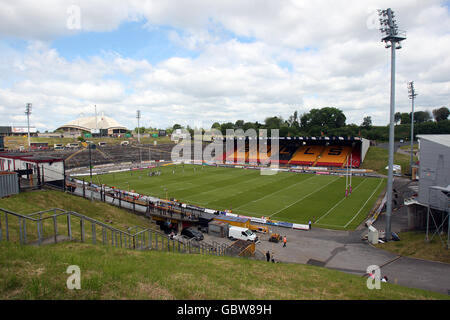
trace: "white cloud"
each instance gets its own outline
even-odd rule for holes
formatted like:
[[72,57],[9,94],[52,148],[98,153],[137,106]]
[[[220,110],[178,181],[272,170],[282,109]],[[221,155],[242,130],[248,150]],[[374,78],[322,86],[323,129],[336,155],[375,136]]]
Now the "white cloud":
[[[94,105],[130,128],[135,126],[134,111],[141,108],[143,120],[162,127],[178,122],[192,122],[200,119],[209,124],[215,121],[263,121],[266,116],[281,115],[286,118],[295,111],[304,112],[314,107],[334,106],[344,110],[348,123],[361,123],[364,116],[371,114],[374,124],[383,125],[388,122],[389,94],[389,52],[380,41],[379,31],[372,28],[375,9],[391,6],[390,1],[264,1],[145,1],[55,1],[42,2],[16,1],[0,1],[0,37],[17,37],[30,40],[29,45],[24,51],[16,51],[0,41],[0,115],[6,122],[23,121],[23,110],[25,103],[32,101],[35,109],[32,118],[35,123],[45,124],[45,129],[53,129],[81,114],[92,113]],[[438,1],[402,0],[394,3],[400,27],[408,30],[408,38],[397,53],[397,111],[408,112],[410,107],[406,86],[407,80],[415,80],[418,92],[417,107],[429,109],[448,104],[450,93],[450,34],[449,10]],[[145,59],[138,60],[111,52],[105,52],[92,57],[67,60],[51,47],[51,39],[79,32],[115,30],[123,21],[144,19],[148,26],[162,25],[176,27],[167,35],[172,44],[197,51],[196,58],[169,56],[154,66]],[[77,4],[81,10],[81,31],[67,30],[67,8]]]

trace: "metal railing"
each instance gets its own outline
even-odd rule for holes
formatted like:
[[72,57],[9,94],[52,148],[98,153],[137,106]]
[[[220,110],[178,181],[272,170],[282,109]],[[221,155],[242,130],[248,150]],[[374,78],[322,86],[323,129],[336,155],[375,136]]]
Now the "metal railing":
[[156,250],[172,252],[217,255],[223,255],[224,251],[216,248],[206,243],[181,238],[172,238],[156,230],[137,226],[131,227],[126,231],[113,227],[105,223],[76,212],[55,208],[25,215],[0,208],[0,241],[18,241],[23,244],[41,245],[47,243],[56,243],[67,240],[78,242],[91,242],[95,244],[111,245],[115,247],[139,250]]

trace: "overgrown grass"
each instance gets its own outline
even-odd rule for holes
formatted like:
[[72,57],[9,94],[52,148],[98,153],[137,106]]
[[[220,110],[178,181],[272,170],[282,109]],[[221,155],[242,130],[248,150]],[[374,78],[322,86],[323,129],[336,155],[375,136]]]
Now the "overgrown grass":
[[[53,208],[59,208],[68,211],[74,211],[105,223],[115,228],[125,231],[128,227],[139,226],[145,228],[156,228],[155,224],[145,217],[132,214],[132,213],[108,204],[97,201],[92,201],[58,191],[44,190],[39,191],[26,192],[6,198],[0,199],[0,208],[22,214],[28,214]],[[18,219],[8,216],[10,240],[18,240],[19,236]],[[36,223],[27,222],[27,242],[37,241]],[[54,232],[52,219],[47,219],[43,224],[44,238],[53,236]],[[67,235],[67,219],[64,215],[57,218],[58,233]],[[76,224],[77,220],[72,216],[72,232],[75,237],[79,236],[80,228]],[[92,228],[91,224],[87,222],[85,227],[88,232],[86,232],[86,241],[90,241]],[[0,212],[0,218],[2,222],[1,228],[5,237],[5,214]],[[97,239],[101,239],[101,229],[96,229]]]
[[[378,147],[370,147],[366,155],[366,157],[361,167],[361,168],[366,169],[371,169],[381,174],[387,175],[388,157],[388,150]],[[394,153],[394,164],[400,165],[402,169],[402,174],[409,174],[410,170],[410,156],[406,154],[398,153]],[[418,161],[416,157],[414,157],[414,161]]]
[[[152,251],[139,252],[98,245],[67,243],[41,247],[21,246],[11,243],[0,243],[0,299],[7,299],[245,299],[448,299],[448,296],[416,289],[412,289],[384,282],[380,290],[369,290],[366,286],[366,278],[314,266],[291,264],[273,264],[265,262],[238,258],[192,255]],[[81,290],[70,290],[65,286],[68,276],[66,272],[68,265],[78,265],[81,271]]]
[[425,242],[425,232],[404,232],[399,234],[401,241],[391,241],[387,243],[375,245],[378,247],[399,255],[406,256],[428,260],[450,263],[450,252],[442,243],[437,235],[434,238],[431,242]]

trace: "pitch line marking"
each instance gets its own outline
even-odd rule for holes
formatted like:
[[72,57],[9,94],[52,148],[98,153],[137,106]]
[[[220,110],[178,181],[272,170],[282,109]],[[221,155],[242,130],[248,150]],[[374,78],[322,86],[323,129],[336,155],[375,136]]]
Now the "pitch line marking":
[[[284,190],[285,189],[289,188],[306,181],[315,177],[314,175],[304,180],[298,182],[292,185],[285,187],[274,192],[266,195],[262,197],[252,201],[246,203],[240,206],[235,208],[236,209],[240,208],[241,207],[245,206],[253,202],[256,202],[264,199],[272,195]],[[266,183],[265,185],[267,185]]]
[[360,209],[355,215],[344,227],[345,228],[358,216],[361,211],[365,206],[367,203],[372,197],[378,189],[383,181],[385,180],[383,179],[381,179],[380,182],[377,187],[374,191],[369,197]]
[[293,203],[285,207],[270,215],[268,216],[271,217],[290,207],[299,202],[303,200],[313,194],[321,190],[330,184],[338,180],[341,177],[337,177],[337,178],[331,181],[320,188],[312,192],[307,195],[306,195]]
[[[315,222],[318,223],[319,221],[330,213],[336,207],[343,201],[348,197],[345,197],[345,196],[330,209]],[[357,187],[352,191],[356,191],[359,187],[361,185],[369,178],[365,178],[362,182],[357,185]]]
[[[259,176],[254,178],[243,181],[245,182],[239,181],[237,182],[232,184],[220,187],[208,190],[198,193],[196,193],[186,198],[188,199],[198,195],[210,192],[214,192],[218,190],[233,186],[234,185],[241,183],[245,184],[249,182],[250,181],[255,180],[259,178]],[[186,189],[180,189],[183,190],[188,190]]]

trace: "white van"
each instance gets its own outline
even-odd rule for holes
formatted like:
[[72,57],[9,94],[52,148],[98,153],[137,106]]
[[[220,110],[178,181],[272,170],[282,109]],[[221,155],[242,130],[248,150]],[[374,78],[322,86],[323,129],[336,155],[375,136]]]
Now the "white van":
[[258,238],[250,229],[246,228],[238,227],[234,226],[230,226],[228,232],[228,237],[232,240],[241,240],[256,241],[259,239]]
[[129,141],[122,141],[121,144],[121,146],[125,146],[129,145]]
[[79,147],[79,143],[68,143],[66,146],[66,148],[77,148]]
[[98,145],[102,147],[106,146],[108,144],[105,142],[99,142]]

